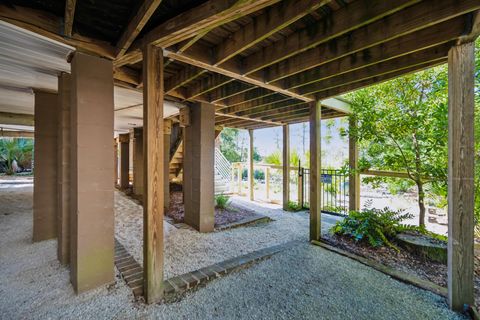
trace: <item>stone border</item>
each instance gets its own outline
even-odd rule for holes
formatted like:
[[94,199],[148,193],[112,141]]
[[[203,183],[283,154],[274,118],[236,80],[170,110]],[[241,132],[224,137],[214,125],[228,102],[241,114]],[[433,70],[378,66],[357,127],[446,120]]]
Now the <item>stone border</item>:
[[[300,243],[299,241],[291,241],[286,243],[262,249],[243,255],[239,256],[190,272],[164,280],[163,284],[164,288],[164,301],[167,302],[177,301],[180,297],[188,291],[196,289],[201,285],[205,285],[208,282],[234,272],[248,267],[253,264],[269,258],[273,255],[292,247]],[[132,290],[135,298],[137,299],[143,296],[143,267],[133,258],[119,241],[115,238],[115,265],[120,272],[121,276]]]
[[261,223],[266,223],[274,221],[274,220],[267,216],[255,213],[253,215],[225,225],[221,225],[217,227],[215,227],[215,231],[221,231],[242,227],[248,226]]

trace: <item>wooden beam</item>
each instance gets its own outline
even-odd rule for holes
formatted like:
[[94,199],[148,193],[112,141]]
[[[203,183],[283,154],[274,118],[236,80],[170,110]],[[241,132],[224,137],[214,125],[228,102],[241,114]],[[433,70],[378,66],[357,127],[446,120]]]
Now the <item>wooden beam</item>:
[[464,306],[474,306],[474,204],[475,192],[474,179],[475,175],[474,170],[474,98],[475,42],[470,42],[453,47],[450,51],[448,56],[449,110],[448,175],[448,299],[450,307],[454,310],[460,312],[464,310]]
[[187,84],[195,79],[199,76],[206,72],[205,70],[201,70],[194,67],[188,65],[175,74],[165,82],[165,91],[168,95],[172,91],[178,89],[178,88]]
[[164,248],[163,237],[164,195],[163,185],[164,177],[164,164],[163,130],[164,123],[163,114],[163,61],[162,50],[152,45],[146,45],[144,49],[143,74],[143,93],[144,149],[144,198],[143,202],[144,214],[144,272],[143,276],[144,284],[144,295],[147,303],[157,303],[163,298],[163,273],[164,263],[163,252]]
[[230,97],[225,99],[225,101],[218,101],[222,103],[226,109],[227,106],[228,107],[234,106],[264,97],[270,95],[272,95],[277,94],[273,91],[262,88],[254,87],[254,89],[247,91],[244,93],[239,93]]
[[297,110],[308,106],[308,104],[301,102],[291,103],[293,102],[282,102],[280,103],[262,107],[257,109],[258,110],[253,109],[246,111],[241,112],[240,111],[241,115],[245,115],[251,117],[262,117],[271,115],[280,114],[291,111]]
[[465,0],[460,2],[456,0],[426,0],[382,19],[355,30],[348,34],[336,39],[333,39],[314,48],[296,55],[268,68],[262,72],[257,72],[250,75],[251,77],[267,75],[265,81],[269,83],[312,68],[333,59],[338,59],[343,55],[338,48],[348,48],[348,54],[356,52],[381,43],[457,17],[480,8],[480,2],[476,0]]
[[163,0],[144,0],[140,6],[134,17],[130,20],[127,27],[118,41],[116,47],[117,47],[116,56],[117,59],[123,55],[124,55],[127,50],[146,24],[155,11],[162,1]]
[[4,21],[33,32],[59,42],[75,47],[79,51],[102,57],[113,59],[115,48],[110,45],[106,42],[74,34],[70,37],[65,37],[59,33],[63,28],[61,27],[62,23],[61,18],[45,12],[43,11],[17,6],[11,7],[0,3],[0,18]]
[[289,210],[290,194],[290,142],[289,125],[283,125],[283,129],[282,133],[283,133],[282,163],[283,171],[282,173],[283,177],[282,181],[283,185],[282,196],[283,194],[283,200],[282,202],[283,206],[283,210]]
[[199,81],[198,80],[198,85],[191,87],[187,88],[187,93],[186,100],[191,100],[210,91],[220,87],[235,80],[231,78],[220,74],[213,73],[213,75]]
[[321,210],[322,206],[321,201],[321,189],[320,185],[321,181],[321,106],[320,102],[310,103],[310,202],[310,240],[319,240],[321,237]]
[[220,111],[223,113],[234,113],[246,110],[279,102],[288,100],[295,101],[289,97],[284,97],[286,96],[275,94],[277,95],[273,95],[262,98],[241,104],[230,107],[225,108]]
[[65,4],[64,25],[64,34],[67,38],[72,36],[72,32],[74,17],[76,4],[76,0],[66,0]]
[[32,131],[19,131],[5,130],[2,128],[0,128],[0,137],[20,138],[33,138],[34,136],[34,132]]
[[257,122],[267,123],[275,125],[281,125],[281,123],[277,123],[272,121],[264,120],[255,118],[239,116],[235,115],[225,114],[216,112],[215,115],[217,116],[221,116],[230,119],[237,119],[250,121]]
[[249,197],[250,201],[254,201],[254,155],[253,157],[254,149],[254,135],[253,130],[248,130],[249,136],[249,150],[248,154],[249,164],[248,176],[249,188]]
[[217,88],[207,93],[204,98],[206,98],[213,103],[217,103],[217,102],[230,97],[236,95],[252,90],[254,87],[252,85],[237,81],[233,81],[235,82],[230,82],[223,86]]
[[115,63],[117,66],[129,63],[136,63],[142,59],[140,47],[144,44],[152,44],[163,48],[168,47],[185,40],[193,37],[205,30],[211,29],[236,19],[241,16],[246,15],[271,5],[280,0],[210,0],[198,6],[174,17],[156,27],[141,39],[135,41],[132,45],[132,49],[120,59],[117,59]]
[[349,211],[356,211],[360,210],[360,176],[358,170],[359,157],[359,153],[357,139],[357,122],[354,116],[351,116],[349,120]]
[[17,125],[30,126],[34,126],[34,116],[29,114],[10,113],[6,112],[0,112],[0,124],[7,125]]

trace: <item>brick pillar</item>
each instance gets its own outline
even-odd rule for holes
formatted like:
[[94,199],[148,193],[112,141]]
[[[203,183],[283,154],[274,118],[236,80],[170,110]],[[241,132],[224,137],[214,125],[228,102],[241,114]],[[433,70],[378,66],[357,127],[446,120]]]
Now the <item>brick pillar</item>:
[[144,174],[143,151],[143,128],[134,128],[134,136],[133,140],[134,146],[133,151],[133,191],[135,195],[143,195],[143,188],[144,180],[143,178]]
[[185,128],[184,176],[183,174],[184,186],[185,222],[201,232],[209,232],[214,230],[214,140],[215,129],[214,127],[215,109],[214,105],[203,103],[196,103],[190,109],[191,124]]
[[58,96],[54,93],[35,91],[34,111],[35,115],[34,152],[35,163],[34,176],[33,213],[33,241],[36,242],[57,237],[57,163],[58,105]]
[[120,154],[120,181],[119,185],[121,189],[125,189],[129,187],[129,164],[130,134],[129,133],[125,134],[119,134]]
[[113,72],[112,61],[76,52],[73,57],[71,67],[72,73],[71,92],[72,96],[71,115],[72,130],[71,177],[72,194],[71,199],[72,212],[71,221],[71,281],[76,292],[82,292],[114,281],[114,221],[113,146],[112,142],[113,132],[114,107],[113,98]]
[[61,73],[58,79],[58,101],[59,105],[58,122],[58,174],[57,178],[58,184],[58,235],[57,256],[60,262],[65,265],[69,264],[70,256],[70,216],[71,212],[70,203],[70,159],[71,145],[70,141],[71,137],[70,110],[71,102],[70,90],[71,76],[67,73]]
[[170,152],[171,127],[172,125],[171,120],[164,120],[164,206],[165,210],[169,210],[170,200],[169,175]]

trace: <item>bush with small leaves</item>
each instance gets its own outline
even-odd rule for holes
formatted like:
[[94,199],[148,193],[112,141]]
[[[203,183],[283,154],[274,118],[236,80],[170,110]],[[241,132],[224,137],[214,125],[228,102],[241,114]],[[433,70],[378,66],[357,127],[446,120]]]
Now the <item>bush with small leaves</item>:
[[215,204],[216,208],[224,210],[228,208],[230,201],[230,197],[227,195],[221,194],[215,196]]

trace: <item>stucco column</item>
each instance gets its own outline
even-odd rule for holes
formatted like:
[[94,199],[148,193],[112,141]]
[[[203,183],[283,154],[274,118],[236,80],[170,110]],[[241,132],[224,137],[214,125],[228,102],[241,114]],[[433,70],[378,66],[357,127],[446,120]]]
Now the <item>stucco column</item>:
[[130,150],[129,152],[130,146],[130,133],[124,134],[119,134],[120,156],[120,181],[119,185],[121,189],[125,189],[129,187],[129,158]]
[[71,98],[70,93],[70,88],[71,78],[69,73],[60,73],[58,80],[58,101],[59,105],[58,120],[58,141],[57,145],[58,149],[58,174],[57,178],[58,184],[58,207],[57,211],[58,217],[58,234],[57,257],[62,264],[68,264],[70,259],[70,195],[70,151],[71,146],[70,139],[71,132],[70,115]]
[[165,211],[169,209],[170,202],[170,198],[169,175],[170,152],[170,145],[171,133],[172,125],[171,120],[164,120],[164,136],[163,134],[164,142],[164,205]]
[[34,177],[33,210],[33,242],[40,241],[57,237],[57,161],[58,109],[58,97],[56,93],[35,91],[34,112],[35,116],[34,151],[35,162]]
[[143,189],[144,181],[143,177],[144,173],[143,152],[143,128],[134,128],[133,149],[133,191],[135,195],[143,195]]
[[185,214],[185,222],[201,232],[208,232],[213,231],[214,227],[214,159],[215,109],[214,105],[205,103],[197,103],[190,107],[190,125],[185,128],[184,176],[183,175],[185,192],[184,194]]
[[76,292],[82,292],[114,281],[114,220],[113,147],[112,140],[114,127],[113,76],[112,61],[75,52],[71,65],[72,76],[71,87],[72,100],[71,111],[71,190],[72,194],[71,199],[72,212],[71,221],[71,281]]

